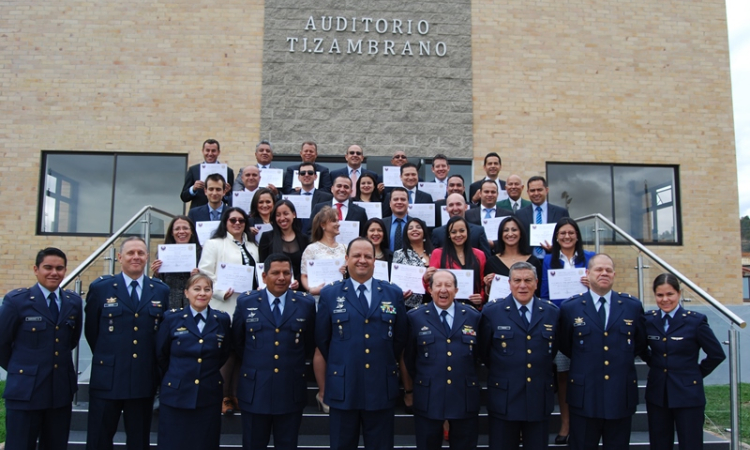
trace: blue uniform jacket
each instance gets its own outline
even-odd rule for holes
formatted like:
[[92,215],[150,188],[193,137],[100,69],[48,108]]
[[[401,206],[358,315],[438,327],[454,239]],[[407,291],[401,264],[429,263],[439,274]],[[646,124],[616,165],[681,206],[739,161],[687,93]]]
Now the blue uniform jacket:
[[480,343],[482,359],[489,368],[488,383],[489,398],[488,409],[489,413],[502,420],[515,421],[541,421],[547,419],[554,407],[554,378],[553,365],[555,356],[558,350],[558,337],[559,309],[550,302],[534,298],[529,305],[531,312],[531,320],[527,331],[512,296],[496,301],[491,301],[483,308],[480,332]]
[[238,388],[238,398],[242,411],[258,414],[284,414],[302,411],[307,401],[306,391],[307,384],[305,360],[314,351],[315,303],[313,297],[304,293],[288,290],[280,325],[276,325],[271,308],[268,302],[267,290],[246,292],[238,298],[233,320],[233,334],[237,352],[241,360],[240,377]]
[[82,299],[72,291],[63,291],[60,299],[61,304],[58,322],[53,322],[46,299],[37,284],[30,288],[13,290],[6,295],[0,308],[0,366],[8,372],[4,396],[8,409],[37,410],[62,407],[70,404],[77,389],[77,377],[72,359],[72,351],[78,344],[82,329]]
[[634,360],[646,347],[645,319],[641,302],[628,294],[612,292],[609,318],[606,330],[602,329],[590,291],[570,298],[561,304],[560,337],[560,350],[571,359],[568,385],[567,402],[572,413],[588,418],[621,419],[634,415],[638,400],[638,387]]
[[404,360],[413,380],[414,390],[414,409],[417,414],[435,420],[474,418],[478,414],[480,405],[480,387],[476,370],[476,362],[478,354],[478,331],[481,314],[471,306],[455,303],[454,318],[450,334],[447,336],[443,325],[432,301],[408,312],[409,330]]
[[223,396],[223,380],[219,371],[228,358],[232,347],[231,330],[231,322],[228,313],[209,308],[207,320],[201,333],[189,308],[174,309],[166,313],[156,338],[157,359],[162,377],[159,399],[163,404],[177,408],[192,409],[221,404]]
[[145,277],[138,307],[134,309],[131,305],[129,294],[122,274],[111,276],[103,276],[91,283],[87,294],[85,310],[86,314],[84,332],[92,352],[92,365],[90,387],[93,394],[104,399],[123,399],[146,398],[154,395],[159,378],[155,354],[155,339],[161,322],[169,304],[169,289],[160,279]]
[[335,282],[323,288],[321,292],[316,320],[316,344],[327,362],[326,375],[325,403],[332,407],[345,410],[359,409],[373,411],[394,407],[399,394],[398,361],[404,348],[407,334],[407,319],[401,289],[385,281],[372,279],[372,301],[368,311],[364,311],[350,279]]
[[[679,307],[672,319],[665,334],[660,310],[650,311],[646,314],[646,325],[648,348],[641,356],[650,367],[646,392],[646,400],[661,407],[672,408],[699,407],[706,404],[703,386],[703,378],[712,372],[726,357],[721,345],[710,328],[705,315]],[[701,348],[706,354],[706,358],[698,362]]]

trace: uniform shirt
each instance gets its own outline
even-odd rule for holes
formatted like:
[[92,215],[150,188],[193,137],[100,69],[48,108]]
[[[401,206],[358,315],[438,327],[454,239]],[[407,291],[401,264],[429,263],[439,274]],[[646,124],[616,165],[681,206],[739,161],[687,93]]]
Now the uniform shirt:
[[[56,299],[56,303],[58,307],[58,311],[60,311],[62,306],[61,301],[62,290],[58,287],[55,291]],[[38,286],[47,301],[46,301],[49,308],[50,303],[49,296],[51,292],[41,285],[42,284],[37,283]]]
[[137,281],[138,284],[136,290],[139,300],[141,299],[142,295],[144,279],[143,273],[139,278],[134,280],[129,277],[122,271],[122,275],[124,279],[128,293],[128,294],[132,296],[132,289],[131,285],[132,281]]
[[[372,300],[371,302],[372,296],[372,277],[365,282],[360,284],[365,285],[365,295],[368,305],[368,307],[371,306]],[[351,278],[350,279],[354,287],[355,292],[357,297],[359,297],[359,289],[360,283]]]
[[609,324],[610,311],[611,301],[611,295],[612,291],[607,292],[607,294],[601,296],[590,290],[590,295],[594,301],[594,305],[597,312],[597,314],[601,305],[600,300],[599,302],[600,297],[604,297],[606,299],[606,303],[604,304],[605,310],[606,324]]
[[198,315],[199,315],[203,316],[203,320],[197,322],[197,326],[200,332],[202,333],[206,323],[207,318],[208,320],[207,312],[207,308],[200,312],[198,312],[191,306],[190,305],[190,310],[193,318],[194,318]]
[[[660,309],[662,321],[665,316],[669,316],[669,323],[671,324],[672,320],[674,317],[677,311],[680,308],[679,304],[678,306],[674,308],[671,312],[667,313]],[[666,333],[668,330],[670,325],[667,325],[664,330]]]
[[[455,311],[455,302],[452,302],[450,306],[446,310],[439,307],[433,302],[434,307],[437,312],[439,317],[442,311],[447,311],[447,315],[445,319],[448,325],[452,330]],[[441,320],[442,322],[442,317]]]
[[286,295],[287,290],[282,295],[277,297],[266,289],[266,294],[268,299],[269,307],[272,312],[274,308],[274,301],[276,297],[280,300],[279,305],[279,309],[281,314],[283,315],[285,305]]
[[[528,323],[531,323],[533,298],[525,305],[527,309],[526,315]],[[520,310],[523,305],[517,300],[513,297],[516,306],[520,317]]]

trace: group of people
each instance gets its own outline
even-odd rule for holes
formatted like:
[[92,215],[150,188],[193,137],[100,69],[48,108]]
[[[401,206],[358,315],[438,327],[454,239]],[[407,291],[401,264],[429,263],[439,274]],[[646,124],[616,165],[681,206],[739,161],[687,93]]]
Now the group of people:
[[[658,310],[644,313],[640,300],[613,290],[615,270],[611,257],[584,251],[579,227],[563,208],[548,204],[544,177],[499,179],[500,156],[489,153],[484,162],[487,177],[471,185],[466,201],[463,178],[451,175],[446,158],[433,158],[433,174],[446,185],[446,198],[435,203],[446,208],[449,220],[435,228],[408,214],[408,206],[428,194],[416,189],[417,171],[400,151],[393,156],[405,187],[384,188],[378,176],[360,168],[364,155],[359,145],[347,148],[347,168],[332,172],[315,162],[317,145],[304,142],[296,168],[301,187],[293,189],[290,174],[281,186],[258,187],[262,167],[248,166],[241,170],[242,189],[255,190],[250,211],[227,204],[234,176],[213,174],[201,181],[198,167],[190,167],[181,199],[193,202],[188,216],[175,217],[166,230],[165,244],[196,244],[195,269],[184,273],[162,273],[162,260],[152,262],[153,277],[147,276],[148,250],[141,238],[125,238],[117,254],[122,273],[99,278],[90,285],[85,303],[74,293],[59,289],[68,264],[64,252],[52,247],[40,251],[34,264],[37,285],[8,292],[0,309],[0,366],[7,370],[7,450],[33,448],[38,438],[41,448],[66,449],[72,397],[78,387],[71,354],[83,331],[92,351],[87,449],[109,449],[122,414],[129,448],[148,449],[154,396],[159,390],[159,448],[219,448],[221,414],[242,413],[243,449],[265,449],[273,435],[274,448],[294,450],[307,397],[306,363],[312,360],[318,408],[330,414],[330,448],[355,449],[361,433],[367,449],[391,449],[394,443],[394,407],[401,398],[414,415],[417,448],[436,450],[447,436],[452,449],[476,448],[481,387],[476,365],[488,366],[490,449],[546,448],[555,392],[559,395],[561,426],[555,441],[579,449],[596,448],[601,437],[606,449],[628,449],[631,419],[639,399],[634,360],[638,355],[651,366],[646,394],[651,442],[657,448],[671,448],[676,427],[681,449],[701,448],[704,399],[702,379],[724,360],[724,353],[702,314],[682,308],[678,279],[665,273],[653,282]],[[583,267],[585,292],[570,298],[550,298],[548,271]],[[374,276],[376,260],[425,268],[421,286],[398,286]],[[219,265],[250,265],[261,272],[249,291],[216,288]],[[339,282],[311,285],[307,270],[312,262],[323,259],[341,259]],[[312,196],[312,218],[299,220],[293,203],[280,197],[284,191]],[[556,222],[552,241],[529,245],[529,226]],[[346,244],[337,241],[342,219],[360,222],[359,236]],[[384,219],[371,218],[351,200],[383,201]],[[473,270],[471,294],[460,297],[456,273],[448,269]],[[220,221],[212,237],[201,246],[197,238],[196,221]],[[490,299],[491,284],[497,276],[508,277],[509,296]],[[270,143],[262,141],[255,150],[259,165],[269,166],[273,156]],[[219,143],[208,139],[202,148],[206,163],[215,164],[219,155]],[[480,220],[502,216],[495,241],[488,239]],[[261,223],[272,226],[256,240]],[[496,202],[502,188],[509,199]],[[520,197],[527,186],[530,203]],[[698,362],[700,349],[708,356]]]

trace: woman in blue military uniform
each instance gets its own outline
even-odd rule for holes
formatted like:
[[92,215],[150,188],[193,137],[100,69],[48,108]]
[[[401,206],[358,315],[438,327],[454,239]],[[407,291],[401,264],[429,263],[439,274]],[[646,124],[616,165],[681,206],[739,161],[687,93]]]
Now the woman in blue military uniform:
[[190,277],[186,284],[185,295],[189,301],[189,307],[168,312],[157,336],[157,358],[162,375],[160,391],[160,415],[158,435],[158,445],[161,450],[192,448],[206,450],[219,448],[223,383],[220,369],[227,360],[231,347],[230,317],[227,313],[213,309],[208,306],[213,293],[213,283],[207,275],[199,273]]
[[[673,449],[674,433],[676,427],[680,450],[703,449],[703,425],[706,400],[702,380],[726,358],[721,345],[710,328],[705,315],[684,309],[680,304],[681,292],[678,279],[673,274],[663,273],[654,280],[653,287],[658,309],[646,314],[648,349],[641,357],[650,367],[646,392],[650,445],[656,449]],[[707,356],[698,363],[701,348]]]

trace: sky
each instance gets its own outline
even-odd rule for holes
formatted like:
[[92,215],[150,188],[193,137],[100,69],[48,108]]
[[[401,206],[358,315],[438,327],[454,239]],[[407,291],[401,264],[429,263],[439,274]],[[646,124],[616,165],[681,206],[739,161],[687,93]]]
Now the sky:
[[740,216],[750,215],[750,0],[726,0],[727,9],[730,55],[735,134],[739,188]]

